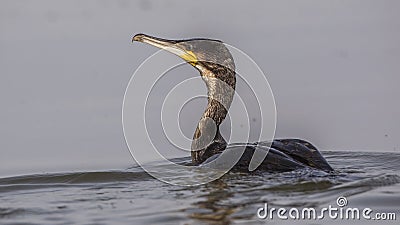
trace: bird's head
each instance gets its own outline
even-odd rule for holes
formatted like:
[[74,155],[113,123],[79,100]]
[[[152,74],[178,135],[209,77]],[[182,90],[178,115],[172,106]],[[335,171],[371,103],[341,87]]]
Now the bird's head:
[[203,77],[212,77],[217,78],[225,82],[234,87],[231,80],[235,80],[235,66],[233,58],[230,52],[222,41],[200,38],[181,40],[170,40],[158,38],[143,34],[138,34],[133,37],[132,41],[136,41],[146,43],[165,50],[174,54],[185,60],[188,63],[198,69]]

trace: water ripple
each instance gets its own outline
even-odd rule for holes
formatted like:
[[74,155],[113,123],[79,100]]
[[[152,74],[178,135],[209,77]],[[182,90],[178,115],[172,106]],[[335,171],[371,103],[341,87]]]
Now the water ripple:
[[[266,202],[272,206],[289,207],[304,207],[309,206],[318,207],[334,204],[338,196],[346,196],[351,204],[370,207],[379,210],[399,211],[400,206],[399,191],[400,183],[399,166],[400,155],[395,153],[381,153],[334,151],[322,152],[334,168],[335,172],[329,173],[308,169],[280,173],[272,172],[255,172],[251,173],[231,172],[217,180],[207,184],[195,187],[185,187],[173,186],[159,181],[151,177],[139,167],[133,167],[125,170],[28,175],[0,179],[0,221],[6,223],[35,224],[74,224],[78,223],[95,224],[103,223],[124,224],[175,224],[180,223],[195,224],[199,223],[218,224],[225,224],[256,220],[256,209]],[[179,175],[171,171],[171,178],[180,179]],[[184,163],[188,161],[186,157],[174,161]]]

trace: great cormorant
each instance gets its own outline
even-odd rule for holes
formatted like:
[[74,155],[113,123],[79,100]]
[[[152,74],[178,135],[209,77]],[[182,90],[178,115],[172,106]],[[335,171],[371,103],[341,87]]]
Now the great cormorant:
[[[169,40],[158,38],[143,34],[138,34],[133,37],[132,41],[137,41],[149,44],[166,50],[180,57],[197,69],[200,73],[207,86],[208,92],[208,104],[196,128],[193,139],[191,149],[191,156],[193,165],[201,165],[202,163],[209,162],[214,159],[226,150],[235,151],[235,144],[229,147],[219,131],[219,126],[226,116],[233,98],[236,81],[235,65],[232,55],[223,42],[217,40],[205,39]],[[271,142],[265,141],[266,142],[248,143],[244,144],[244,151],[234,168],[247,169],[255,151],[264,150],[268,152],[267,156],[263,160],[256,170],[281,171],[288,171],[300,168],[305,168],[310,167],[326,171],[332,171],[332,168],[313,145],[305,140],[297,139],[276,139]]]

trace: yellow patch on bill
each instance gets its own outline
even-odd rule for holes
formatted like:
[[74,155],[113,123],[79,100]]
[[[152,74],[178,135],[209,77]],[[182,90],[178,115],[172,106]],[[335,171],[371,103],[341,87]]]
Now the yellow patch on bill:
[[189,63],[193,65],[195,65],[197,62],[197,58],[193,52],[191,51],[186,51],[185,54],[181,55],[181,59],[182,58],[188,62]]

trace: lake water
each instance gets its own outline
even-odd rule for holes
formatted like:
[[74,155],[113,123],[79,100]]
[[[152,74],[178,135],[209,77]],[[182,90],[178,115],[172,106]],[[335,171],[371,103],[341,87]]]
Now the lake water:
[[[396,224],[400,216],[400,154],[391,152],[383,153],[336,151],[323,151],[322,153],[336,171],[332,173],[309,170],[300,170],[282,173],[258,172],[250,174],[237,172],[230,172],[214,182],[195,187],[186,187],[176,186],[161,182],[150,176],[139,167],[135,167],[112,171],[83,172],[48,174],[37,174],[0,179],[0,224],[230,224],[234,223],[249,224],[279,224],[283,222],[294,223],[291,219],[285,221],[275,217],[271,219],[261,219],[257,217],[257,210],[267,202],[269,207],[284,208],[288,209],[295,207],[300,210],[305,207],[314,207],[318,209],[331,205],[338,208],[336,201],[339,196],[346,196],[348,203],[345,207],[372,208],[371,216],[381,212],[389,213],[394,212],[397,220],[392,221],[331,219],[327,218],[319,220],[301,220],[296,222],[302,224],[336,224],[340,223],[363,224]],[[176,159],[185,163],[189,158]]]

